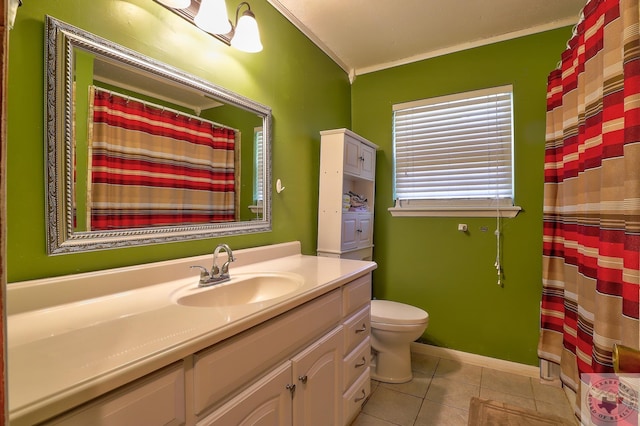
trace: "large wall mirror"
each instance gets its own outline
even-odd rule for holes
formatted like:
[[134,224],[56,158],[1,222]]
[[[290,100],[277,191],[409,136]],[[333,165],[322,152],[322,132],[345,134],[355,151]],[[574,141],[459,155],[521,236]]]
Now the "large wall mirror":
[[266,106],[51,17],[46,17],[46,109],[47,241],[49,255],[268,231],[271,227],[271,161],[271,109]]

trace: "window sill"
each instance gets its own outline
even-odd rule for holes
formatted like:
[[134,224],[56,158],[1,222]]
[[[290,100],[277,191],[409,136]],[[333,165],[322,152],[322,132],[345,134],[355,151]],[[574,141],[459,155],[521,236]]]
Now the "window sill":
[[523,209],[518,206],[507,206],[498,208],[494,207],[447,207],[443,206],[439,207],[411,206],[413,207],[391,207],[387,209],[393,217],[496,217],[498,213],[502,218],[514,218]]

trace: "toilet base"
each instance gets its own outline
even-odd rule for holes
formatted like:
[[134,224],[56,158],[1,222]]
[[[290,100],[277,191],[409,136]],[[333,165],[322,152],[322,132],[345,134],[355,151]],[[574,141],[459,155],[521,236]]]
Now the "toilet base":
[[382,376],[378,376],[375,372],[374,368],[371,368],[370,377],[374,380],[385,383],[396,384],[404,383],[408,382],[412,380],[413,376],[411,375],[405,378],[391,378]]
[[372,359],[370,369],[370,377],[375,380],[380,382],[397,384],[411,381],[413,377],[411,369],[411,355],[408,346],[405,350],[397,350],[393,352],[387,352],[383,353],[373,350]]

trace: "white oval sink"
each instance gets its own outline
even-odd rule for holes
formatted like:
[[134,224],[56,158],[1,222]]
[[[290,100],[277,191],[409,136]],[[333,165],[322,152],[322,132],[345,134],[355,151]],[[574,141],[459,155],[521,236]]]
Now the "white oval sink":
[[304,282],[303,278],[296,274],[275,273],[257,274],[232,276],[228,282],[208,287],[191,287],[176,294],[174,298],[175,302],[180,305],[198,307],[220,307],[259,303],[277,298],[293,292],[300,288]]

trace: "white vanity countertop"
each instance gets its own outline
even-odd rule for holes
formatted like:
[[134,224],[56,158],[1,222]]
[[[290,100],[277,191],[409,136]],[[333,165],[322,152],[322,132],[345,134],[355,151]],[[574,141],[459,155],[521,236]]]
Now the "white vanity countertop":
[[[172,301],[171,293],[186,286],[197,287],[198,271],[187,267],[194,264],[210,265],[211,255],[112,270],[8,285],[8,346],[9,411],[11,419],[42,419],[77,405],[285,312],[375,269],[376,263],[301,255],[299,243],[286,243],[254,249],[239,250],[233,254],[241,261],[231,264],[230,275],[274,272],[298,274],[304,278],[304,284],[294,292],[269,301],[222,308],[180,306]],[[99,296],[84,298],[59,296],[55,305],[35,304],[31,300],[36,293],[43,300],[57,290],[70,292],[81,285],[83,294]],[[103,288],[111,282],[119,291],[111,294]],[[153,282],[163,276],[173,278],[169,283]],[[123,280],[136,281],[141,275],[145,276],[138,284],[123,284]],[[91,284],[103,280],[91,289]]]

